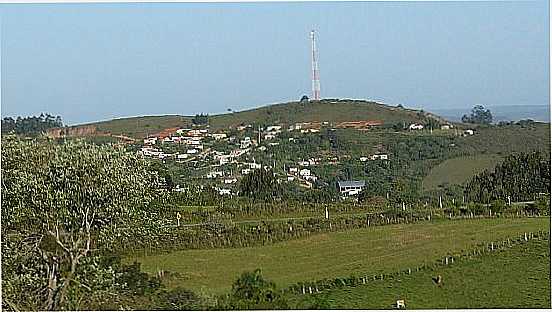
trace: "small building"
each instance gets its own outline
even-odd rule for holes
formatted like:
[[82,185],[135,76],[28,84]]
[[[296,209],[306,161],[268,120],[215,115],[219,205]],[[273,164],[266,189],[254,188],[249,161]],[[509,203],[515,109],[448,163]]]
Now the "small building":
[[449,124],[444,124],[446,125],[441,125],[441,129],[444,130],[448,130],[452,128],[453,128],[453,126]]
[[157,137],[154,137],[150,138],[144,139],[144,144],[153,145],[155,145],[157,140]]
[[409,130],[421,130],[425,127],[423,125],[419,124],[412,124],[409,126]]
[[468,130],[464,130],[463,134],[465,135],[463,136],[474,135],[474,130],[470,129],[466,129]]
[[278,125],[274,125],[272,126],[268,126],[266,129],[267,132],[271,132],[274,131],[274,132],[281,131],[282,127],[283,126]]
[[338,181],[338,185],[340,193],[350,195],[358,194],[359,193],[364,189],[365,185],[365,181]]
[[308,169],[304,169],[300,170],[299,174],[302,176],[309,176],[311,175],[311,171]]
[[227,134],[225,133],[214,133],[213,135],[212,133],[212,137],[216,140],[220,140],[223,139],[227,137]]
[[220,189],[219,191],[219,195],[231,195],[231,190],[229,189]]
[[251,169],[261,169],[261,164],[257,163],[250,163],[248,164],[250,168]]
[[251,169],[247,168],[246,169],[242,169],[241,171],[242,175],[246,175],[250,173],[251,171]]
[[365,162],[370,158],[366,157],[360,157],[360,161],[363,162]]
[[373,155],[372,155],[370,159],[373,160],[388,160],[388,155],[386,154],[375,154]]

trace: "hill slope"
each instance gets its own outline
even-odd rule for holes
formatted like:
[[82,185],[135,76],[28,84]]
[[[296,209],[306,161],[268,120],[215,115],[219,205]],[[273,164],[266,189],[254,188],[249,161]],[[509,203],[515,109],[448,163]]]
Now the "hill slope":
[[[380,120],[385,124],[421,122],[425,119],[440,119],[436,116],[414,110],[394,107],[379,103],[360,100],[343,100],[328,99],[317,102],[310,102],[306,103],[292,102],[267,106],[243,111],[217,115],[209,116],[209,126],[214,130],[251,123],[264,124],[292,124],[298,122],[325,121],[334,122],[368,120]],[[164,116],[150,116],[123,118],[89,124],[85,126],[95,126],[98,132],[126,135],[137,138],[142,138],[150,134],[156,133],[164,129],[176,127],[183,127],[191,125],[192,116],[166,115]]]

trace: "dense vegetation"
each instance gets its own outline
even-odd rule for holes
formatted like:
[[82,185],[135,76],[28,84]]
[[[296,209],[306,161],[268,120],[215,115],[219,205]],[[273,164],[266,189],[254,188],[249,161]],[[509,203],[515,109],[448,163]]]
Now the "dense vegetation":
[[496,166],[492,172],[486,170],[468,182],[465,193],[468,200],[481,203],[488,203],[495,200],[500,200],[505,201],[509,198],[514,201],[534,200],[536,195],[549,193],[550,189],[550,162],[541,155],[540,151],[528,154],[524,153],[510,155],[500,164]]
[[44,131],[51,128],[62,127],[63,123],[60,116],[53,116],[49,114],[43,114],[43,113],[38,116],[20,117],[15,118],[9,117],[2,118],[1,127],[2,134],[13,133],[23,135],[28,135],[35,136],[40,134]]
[[[35,135],[61,120],[48,115],[22,121],[5,119],[7,129],[18,135],[4,135],[2,143],[2,307],[11,310],[110,309],[171,310],[188,309],[287,309],[295,306],[281,290],[300,280],[315,280],[375,270],[383,272],[421,263],[451,251],[470,247],[474,242],[548,228],[548,219],[523,217],[547,214],[550,204],[548,192],[550,185],[549,126],[528,121],[498,125],[473,125],[476,135],[462,137],[461,130],[440,130],[442,120],[423,112],[362,101],[342,100],[325,100],[315,103],[290,103],[225,115],[188,117],[176,116],[132,118],[97,124],[99,131],[145,136],[170,127],[191,127],[192,123],[217,129],[250,123],[254,126],[242,131],[226,130],[235,139],[227,144],[209,137],[204,138],[205,148],[230,153],[244,137],[258,138],[257,127],[282,122],[365,119],[382,119],[385,125],[363,130],[334,128],[330,122],[315,133],[283,132],[267,144],[264,151],[254,148],[243,159],[214,168],[212,155],[204,155],[209,161],[197,160],[148,159],[136,156],[141,145],[119,146],[110,140],[48,140],[44,138],[22,138]],[[439,164],[461,157],[481,156],[505,160],[503,164],[475,177],[466,185],[460,180],[424,191],[422,181]],[[222,196],[218,193],[222,182],[206,178],[207,173],[217,170],[235,173],[252,161],[264,166],[240,178],[234,188],[238,195]],[[317,163],[307,166],[318,179],[310,185],[288,182],[289,167],[301,167],[297,161],[315,159]],[[367,186],[358,198],[343,198],[335,186],[339,180],[365,180]],[[186,144],[160,143],[168,153],[182,152]],[[308,299],[296,307],[309,308],[328,307],[326,303]],[[358,159],[379,153],[389,155],[388,159],[362,161]],[[421,131],[409,131],[409,122],[421,123],[428,128]],[[536,200],[530,203],[506,205],[506,195],[513,201]],[[209,278],[207,289],[198,287],[205,279]],[[334,284],[348,279],[336,278]]]
[[[2,141],[2,273],[3,303],[9,303],[12,309],[43,309],[54,310],[78,306],[78,302],[88,293],[87,288],[96,287],[101,282],[103,268],[98,268],[93,257],[104,250],[108,250],[114,239],[122,233],[127,226],[139,226],[143,220],[143,208],[152,199],[157,177],[149,172],[144,161],[119,149],[108,146],[100,147],[80,142],[71,142],[60,144],[40,140],[22,141],[14,137],[4,137]],[[91,282],[87,286],[81,278]]]

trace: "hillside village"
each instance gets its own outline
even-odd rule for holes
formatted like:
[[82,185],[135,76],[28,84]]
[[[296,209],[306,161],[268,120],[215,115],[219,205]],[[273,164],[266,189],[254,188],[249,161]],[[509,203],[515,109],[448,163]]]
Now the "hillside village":
[[[282,124],[255,127],[251,124],[244,124],[211,132],[209,124],[193,124],[189,127],[170,128],[145,138],[138,152],[145,157],[159,159],[164,163],[171,162],[191,170],[191,176],[199,183],[212,185],[220,195],[234,196],[238,194],[237,186],[241,178],[256,169],[272,170],[279,183],[292,183],[308,190],[325,183],[316,173],[316,168],[324,165],[337,166],[341,159],[348,158],[347,154],[322,156],[314,154],[286,161],[275,159],[270,160],[273,150],[277,148],[287,149],[290,145],[299,144],[300,139],[322,132],[331,133],[339,129],[349,129],[355,131],[370,131],[382,126],[384,122],[377,120],[336,122],[325,121],[319,122],[300,122],[288,125]],[[340,181],[336,187],[343,197],[358,195],[364,187],[364,181]],[[386,152],[383,146],[376,153],[361,155],[353,161],[361,162],[388,162],[393,156]],[[406,131],[424,131],[424,125],[416,123],[405,126]],[[455,127],[451,124],[442,124],[439,129],[450,132]],[[462,135],[473,135],[473,130],[465,130]],[[351,184],[357,187],[342,187],[341,184]],[[178,184],[176,190],[182,190]]]

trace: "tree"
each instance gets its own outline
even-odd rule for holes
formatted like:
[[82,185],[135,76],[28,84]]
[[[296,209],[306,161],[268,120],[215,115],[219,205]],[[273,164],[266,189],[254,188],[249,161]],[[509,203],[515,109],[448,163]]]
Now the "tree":
[[24,117],[25,118],[17,117],[15,120],[11,117],[7,117],[2,119],[1,128],[2,133],[13,133],[18,134],[35,136],[40,134],[44,131],[51,128],[62,127],[63,125],[62,120],[60,116],[53,116],[49,114],[41,113],[38,117],[34,116]]
[[[58,310],[68,305],[72,287],[88,287],[78,281],[77,272],[79,267],[91,253],[92,249],[108,249],[110,244],[124,231],[124,227],[140,216],[143,208],[154,198],[157,176],[149,171],[145,162],[134,154],[127,153],[121,148],[91,145],[80,141],[72,141],[62,144],[36,140],[22,141],[12,137],[5,137],[2,143],[1,159],[2,187],[2,267],[3,305],[10,305],[14,309],[37,309]],[[37,304],[33,307],[25,307],[25,304]]]
[[481,124],[491,124],[493,119],[491,111],[488,109],[484,110],[486,109],[481,105],[477,105],[472,108],[471,113],[468,117],[468,115],[464,115],[462,118],[462,122],[466,123]]
[[309,101],[309,100],[308,96],[304,95],[303,95],[300,100],[300,103],[305,103]]
[[487,170],[473,177],[467,184],[465,190],[466,198],[470,201],[484,203],[488,203],[495,200],[505,200],[509,197],[514,201],[533,200],[535,196],[540,193],[549,193],[550,187],[550,162],[542,156],[540,152],[512,154],[506,157],[504,161],[496,166],[492,172]]
[[200,125],[208,124],[209,116],[210,115],[206,114],[200,113],[202,114],[196,114],[194,118],[192,118],[192,120],[193,124]]
[[269,170],[261,169],[257,169],[244,176],[240,182],[239,188],[240,194],[251,198],[268,200],[281,195],[281,189],[277,183],[273,171]]
[[244,272],[233,284],[230,296],[222,299],[219,305],[224,309],[237,309],[241,310],[254,309],[287,309],[288,305],[286,300],[277,290],[274,282],[267,280],[262,277],[260,269],[257,269],[252,272]]

